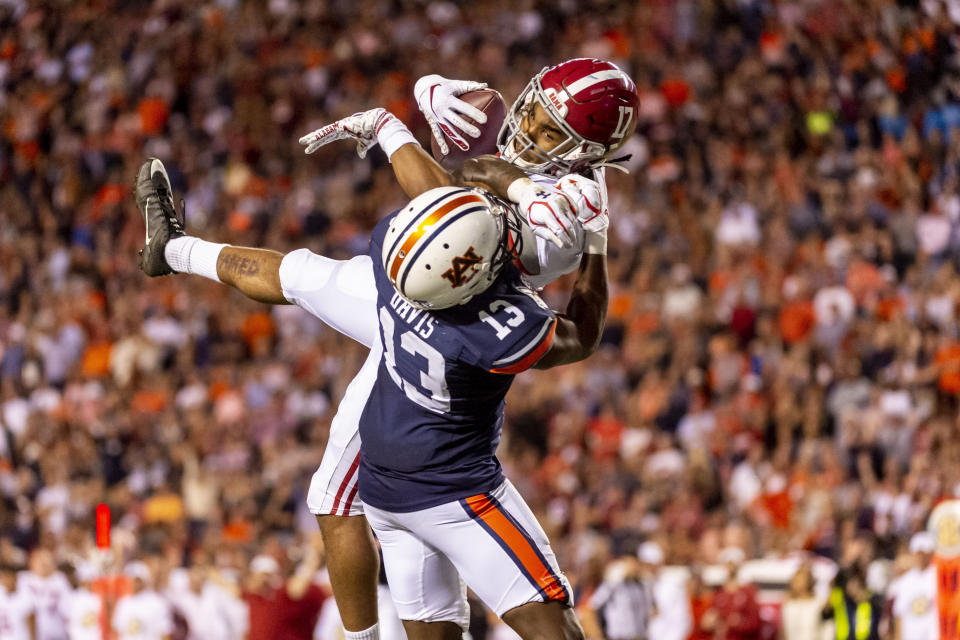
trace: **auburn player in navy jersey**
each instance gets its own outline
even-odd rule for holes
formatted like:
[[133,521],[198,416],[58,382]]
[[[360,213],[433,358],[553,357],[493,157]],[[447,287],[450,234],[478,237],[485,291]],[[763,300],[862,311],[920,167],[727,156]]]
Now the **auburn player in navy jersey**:
[[[604,233],[592,234],[572,305],[573,318],[553,313],[525,283],[509,260],[507,230],[495,233],[511,213],[490,216],[489,197],[449,186],[426,192],[397,214],[381,222],[371,236],[373,263],[384,358],[361,418],[360,492],[367,518],[380,541],[391,591],[410,638],[459,638],[468,621],[464,583],[524,638],[575,638],[583,635],[572,612],[571,588],[559,568],[543,530],[512,485],[504,477],[495,453],[503,419],[504,398],[515,374],[534,366],[545,367],[586,357],[598,342],[606,304]],[[426,332],[420,328],[424,314],[435,322]]]
[[[577,268],[585,249],[586,234],[608,224],[604,171],[612,158],[633,132],[639,102],[632,79],[610,62],[594,59],[575,59],[541,70],[516,99],[500,132],[499,149],[518,169],[508,191],[523,219],[524,249],[516,262],[531,285],[538,288]],[[356,497],[360,447],[356,401],[344,399],[331,430],[331,439],[309,489],[308,506],[317,516],[331,557],[330,579],[350,638],[374,638],[376,626],[375,551],[371,545],[356,542],[365,531],[363,503]],[[372,109],[321,127],[299,139],[307,155],[338,139],[355,140],[361,157],[378,144],[386,154],[401,186],[411,199],[430,187],[452,184],[454,179],[425,153],[407,129],[385,109]],[[482,123],[486,117],[458,96],[486,85],[431,75],[418,80],[415,90],[417,101],[441,148],[446,148],[445,136],[463,149],[470,147],[467,137],[481,133],[460,115]],[[375,364],[368,360],[347,393],[360,397],[370,388]],[[486,173],[478,163],[468,162],[461,177],[485,183]],[[304,281],[305,293],[297,303],[309,309],[309,283]],[[351,630],[375,630],[368,635],[352,635]],[[287,256],[288,272],[293,272],[294,256]],[[314,259],[303,253],[304,261]]]
[[[587,235],[586,252],[566,315],[552,313],[522,284],[506,249],[517,237],[509,231],[509,213],[486,194],[455,189],[427,192],[379,225],[372,238],[370,255],[339,263],[303,250],[284,255],[272,251],[219,245],[184,235],[162,162],[151,159],[140,169],[136,196],[147,227],[141,266],[147,274],[194,273],[234,286],[253,299],[271,303],[297,303],[371,347],[371,356],[345,396],[339,414],[360,411],[359,424],[368,453],[355,459],[360,468],[359,496],[372,507],[396,598],[410,638],[459,637],[467,609],[458,572],[486,602],[525,638],[574,638],[583,635],[570,608],[570,592],[540,527],[511,486],[504,481],[494,454],[499,436],[503,399],[513,374],[531,366],[548,367],[585,358],[598,343],[606,306],[605,228]],[[490,158],[481,172],[494,192],[505,197],[517,177],[515,166]],[[435,553],[436,535],[464,546]],[[407,563],[415,546],[426,564],[412,567]],[[431,590],[418,588],[414,575],[430,575]],[[337,501],[351,500],[357,485],[338,492]],[[436,516],[449,523],[448,530],[429,519]],[[411,587],[421,594],[419,601],[408,598]]]
[[[469,160],[460,173],[459,180],[489,185],[497,193],[516,203],[524,218],[525,250],[518,261],[534,286],[541,286],[580,265],[588,234],[603,230],[607,223],[606,197],[602,179],[603,164],[631,134],[638,100],[629,77],[607,61],[579,59],[541,71],[515,103],[502,135],[505,149],[524,170],[488,159]],[[301,250],[282,256],[229,248],[185,236],[168,245],[144,251],[143,268],[150,276],[178,272],[197,273],[235,285],[254,299],[278,304],[294,303],[366,346],[373,346],[378,330],[369,257],[363,256],[342,263]],[[328,552],[330,578],[348,638],[377,639],[376,610],[377,554],[363,517],[363,501],[357,496],[360,455],[360,412],[373,387],[381,354],[374,348],[358,375],[348,387],[331,426],[330,439],[308,493],[308,506],[317,516]],[[425,153],[404,125],[384,109],[373,109],[326,126],[301,139],[309,153],[331,141],[347,138],[356,140],[361,157],[377,143],[385,151],[403,188],[411,198],[430,188],[454,183],[454,178]],[[181,236],[160,162],[155,170],[148,162],[141,171],[148,185],[154,174],[159,176],[159,200],[168,211],[144,201],[148,246],[153,233]],[[456,108],[456,95],[470,89],[461,83],[431,76],[432,98],[449,93],[446,100]],[[495,312],[486,312],[486,322],[502,335],[517,319],[507,314],[505,326]],[[474,258],[465,253],[457,263],[465,269]],[[450,278],[455,281],[458,270],[450,266]],[[590,172],[600,183],[582,177]]]

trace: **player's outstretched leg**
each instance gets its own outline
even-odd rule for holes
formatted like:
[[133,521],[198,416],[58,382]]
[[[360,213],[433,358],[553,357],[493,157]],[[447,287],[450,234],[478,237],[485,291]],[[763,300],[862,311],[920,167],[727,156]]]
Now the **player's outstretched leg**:
[[517,607],[503,614],[502,619],[525,640],[584,640],[584,632],[573,610],[564,603],[554,601],[545,603],[541,602],[531,602]]
[[375,628],[378,622],[377,591],[379,571],[379,558],[374,538],[365,518],[361,516],[318,515],[317,519],[325,545],[330,582],[345,630],[354,634],[374,628],[369,634],[357,635],[351,637],[375,639],[379,637]]
[[183,224],[180,220],[175,209],[170,182],[163,163],[159,159],[149,158],[140,168],[135,186],[135,197],[136,203],[144,219],[146,229],[145,246],[141,253],[141,268],[149,277],[161,276],[175,273],[165,258],[165,248],[168,241],[184,235]]

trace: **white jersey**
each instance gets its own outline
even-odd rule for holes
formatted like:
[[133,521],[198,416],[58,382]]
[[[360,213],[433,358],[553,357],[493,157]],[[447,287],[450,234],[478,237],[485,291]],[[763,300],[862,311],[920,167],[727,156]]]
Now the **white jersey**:
[[24,591],[20,590],[10,594],[0,586],[0,637],[4,640],[32,640],[28,623],[29,617],[33,612],[31,601]]
[[652,587],[655,613],[650,622],[648,636],[660,640],[685,640],[692,627],[692,617],[689,598],[684,581],[680,578],[668,573],[662,572],[655,580]]
[[174,594],[170,594],[170,600],[175,608],[182,614],[188,625],[187,640],[229,640],[234,637],[231,633],[231,626],[227,611],[222,601],[221,591],[211,584],[206,584],[199,594],[189,590],[179,591]]
[[66,622],[63,612],[68,597],[71,591],[70,586],[65,576],[59,572],[55,572],[44,578],[27,571],[18,574],[18,590],[25,593],[33,605],[36,617],[37,640],[64,640],[68,639]]
[[119,640],[161,640],[172,633],[173,629],[172,612],[168,601],[155,592],[146,590],[141,592],[123,597],[118,602],[113,614],[112,626],[117,632]]
[[103,636],[101,625],[102,601],[101,597],[84,588],[79,588],[68,597],[65,610],[70,640],[102,640]]
[[897,579],[895,585],[891,585],[893,593],[893,615],[900,620],[902,640],[937,640],[939,636],[937,605],[936,567],[930,566],[923,570],[915,567]]

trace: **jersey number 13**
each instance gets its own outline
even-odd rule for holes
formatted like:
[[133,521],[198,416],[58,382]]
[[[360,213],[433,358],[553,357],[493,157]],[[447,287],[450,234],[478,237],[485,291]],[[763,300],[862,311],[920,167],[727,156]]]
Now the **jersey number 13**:
[[426,371],[419,366],[419,385],[401,376],[397,368],[396,337],[395,320],[386,307],[380,307],[380,323],[383,334],[385,364],[391,378],[404,392],[409,399],[421,406],[430,410],[443,413],[450,412],[450,395],[445,376],[445,362],[442,354],[414,332],[409,330],[402,332],[399,337],[399,347],[413,358],[419,356],[426,360]]

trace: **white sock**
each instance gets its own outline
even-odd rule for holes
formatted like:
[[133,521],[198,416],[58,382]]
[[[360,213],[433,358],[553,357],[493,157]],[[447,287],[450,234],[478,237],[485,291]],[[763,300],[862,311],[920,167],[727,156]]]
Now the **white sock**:
[[360,631],[351,631],[344,629],[344,634],[345,640],[380,640],[378,623],[377,623],[367,629]]
[[177,272],[204,276],[217,282],[221,282],[217,274],[217,262],[220,251],[228,245],[209,242],[190,236],[184,236],[170,240],[165,247],[165,259],[172,269]]

